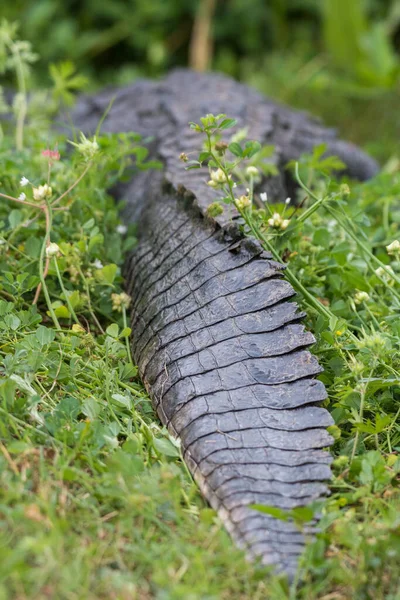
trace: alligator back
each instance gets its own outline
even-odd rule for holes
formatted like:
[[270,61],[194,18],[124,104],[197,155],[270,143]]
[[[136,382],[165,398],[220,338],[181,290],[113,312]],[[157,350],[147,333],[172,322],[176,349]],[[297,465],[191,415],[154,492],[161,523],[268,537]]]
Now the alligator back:
[[[141,81],[119,92],[104,126],[105,131],[137,131],[152,138],[152,153],[163,161],[164,172],[141,172],[125,189],[125,219],[139,221],[139,244],[126,262],[125,276],[132,303],[131,315],[133,356],[161,421],[181,440],[183,456],[202,493],[216,511],[235,541],[248,555],[293,576],[307,536],[313,531],[314,524],[299,529],[293,522],[278,520],[251,507],[256,503],[288,510],[308,505],[327,493],[331,458],[326,449],[333,441],[325,429],[333,423],[330,414],[318,404],[326,398],[326,390],[316,377],[322,370],[308,349],[315,339],[301,324],[302,315],[293,301],[294,291],[282,274],[282,268],[254,239],[244,239],[235,223],[235,215],[227,211],[215,220],[204,216],[216,193],[206,186],[207,170],[186,171],[178,159],[180,153],[198,150],[199,140],[187,125],[209,112],[226,112],[248,130],[248,138],[275,145],[274,159],[280,174],[264,184],[270,195],[285,198],[288,182],[283,168],[287,161],[323,142],[346,163],[351,174],[362,179],[376,173],[377,165],[354,146],[337,140],[334,133],[306,115],[277,106],[250,89],[224,77],[177,71],[161,82]],[[93,132],[114,91],[81,100],[75,115],[77,125]]]

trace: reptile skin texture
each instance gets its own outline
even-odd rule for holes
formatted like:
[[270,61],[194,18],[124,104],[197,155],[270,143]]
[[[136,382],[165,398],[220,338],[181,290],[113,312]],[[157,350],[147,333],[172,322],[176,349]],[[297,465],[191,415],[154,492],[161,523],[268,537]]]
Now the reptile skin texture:
[[188,171],[178,159],[180,152],[200,151],[201,137],[188,128],[188,121],[198,121],[203,114],[223,112],[238,120],[238,127],[247,127],[247,138],[276,146],[273,160],[280,173],[262,183],[262,191],[267,191],[270,198],[284,199],[293,186],[284,167],[287,162],[325,141],[328,153],[337,155],[346,163],[349,174],[362,180],[375,174],[378,165],[352,144],[337,140],[334,132],[310,117],[275,104],[249,88],[220,75],[201,75],[180,69],[160,82],[140,81],[122,90],[111,90],[79,101],[73,121],[86,132],[94,131],[112,96],[116,98],[102,129],[106,132],[134,131],[150,137],[151,156],[162,160],[164,170],[139,172],[131,182],[116,191],[126,202],[123,219],[138,222],[138,244],[125,263],[126,288],[131,297],[132,354],[161,422],[181,441],[183,456],[204,497],[216,511],[235,542],[251,557],[293,578],[306,540],[315,532],[316,520],[300,528],[290,520],[283,521],[251,508],[254,503],[287,510],[308,505],[328,493],[331,457],[327,449],[333,441],[325,429],[334,423],[328,411],[318,405],[328,397],[323,384],[316,378],[321,371],[317,359],[309,352],[315,337],[304,329],[291,285],[285,280],[283,266],[272,259],[256,240],[242,237],[235,212],[228,208],[216,219],[206,218],[206,207],[215,200],[215,191],[207,187],[208,169]]

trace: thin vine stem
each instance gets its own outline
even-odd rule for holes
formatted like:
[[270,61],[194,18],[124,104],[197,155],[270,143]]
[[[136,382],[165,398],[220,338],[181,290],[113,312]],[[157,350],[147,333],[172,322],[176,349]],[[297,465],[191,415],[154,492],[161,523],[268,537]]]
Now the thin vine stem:
[[[230,178],[226,166],[215,154],[212,149],[211,135],[206,131],[208,150],[212,159],[223,172],[225,176],[227,187],[227,191],[232,202],[242,217],[254,236],[257,238],[279,263],[285,264],[269,239],[255,226],[253,221],[249,217],[247,210],[241,208],[238,204],[233,191],[233,183]],[[300,292],[307,301],[317,312],[330,321],[337,321],[337,316],[325,307],[311,294],[308,291],[290,269],[285,265],[285,271],[286,277],[296,290]]]

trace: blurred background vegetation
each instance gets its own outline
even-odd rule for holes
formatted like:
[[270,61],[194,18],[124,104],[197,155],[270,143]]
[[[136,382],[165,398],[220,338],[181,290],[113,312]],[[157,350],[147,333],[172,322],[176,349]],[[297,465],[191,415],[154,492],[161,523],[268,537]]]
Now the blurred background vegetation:
[[0,17],[20,22],[20,35],[31,42],[40,59],[33,70],[32,85],[45,86],[49,83],[48,64],[71,61],[79,74],[87,79],[87,91],[111,84],[124,85],[141,76],[159,77],[172,68],[179,66],[222,71],[254,86],[271,97],[321,116],[327,123],[339,128],[342,135],[364,146],[383,162],[397,155],[400,130],[399,102],[400,82],[400,0],[101,0],[1,0]]

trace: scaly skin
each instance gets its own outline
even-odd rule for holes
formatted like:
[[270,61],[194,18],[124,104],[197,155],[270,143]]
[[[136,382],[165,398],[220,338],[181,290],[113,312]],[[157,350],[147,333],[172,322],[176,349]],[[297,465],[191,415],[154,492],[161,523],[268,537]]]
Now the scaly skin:
[[[279,520],[250,508],[255,503],[286,509],[305,506],[327,493],[326,481],[330,479],[330,456],[326,449],[333,441],[325,429],[334,422],[328,412],[317,404],[326,399],[324,385],[315,378],[322,370],[308,349],[315,339],[300,323],[302,316],[293,300],[294,290],[282,275],[282,267],[253,239],[243,239],[236,224],[236,214],[228,209],[214,221],[205,217],[207,206],[215,199],[215,192],[206,186],[207,170],[186,171],[178,159],[179,153],[199,150],[199,138],[187,125],[208,112],[225,112],[248,128],[248,138],[276,145],[274,160],[280,175],[263,183],[270,196],[284,198],[291,185],[282,167],[318,143],[327,142],[329,152],[341,156],[353,176],[363,179],[376,173],[377,165],[354,146],[337,140],[333,132],[301,113],[277,106],[250,89],[221,76],[177,71],[161,82],[141,81],[119,92],[103,128],[107,132],[133,131],[153,136],[152,153],[164,162],[164,172],[140,172],[129,185],[118,191],[128,200],[124,218],[138,220],[139,244],[126,263],[127,290],[131,296],[132,350],[144,383],[162,422],[181,440],[183,456],[201,490],[238,545],[246,549],[248,556],[273,565],[293,577],[307,536],[313,533],[314,523],[300,530],[293,522]],[[93,131],[113,92],[80,101],[74,121],[86,131]]]

